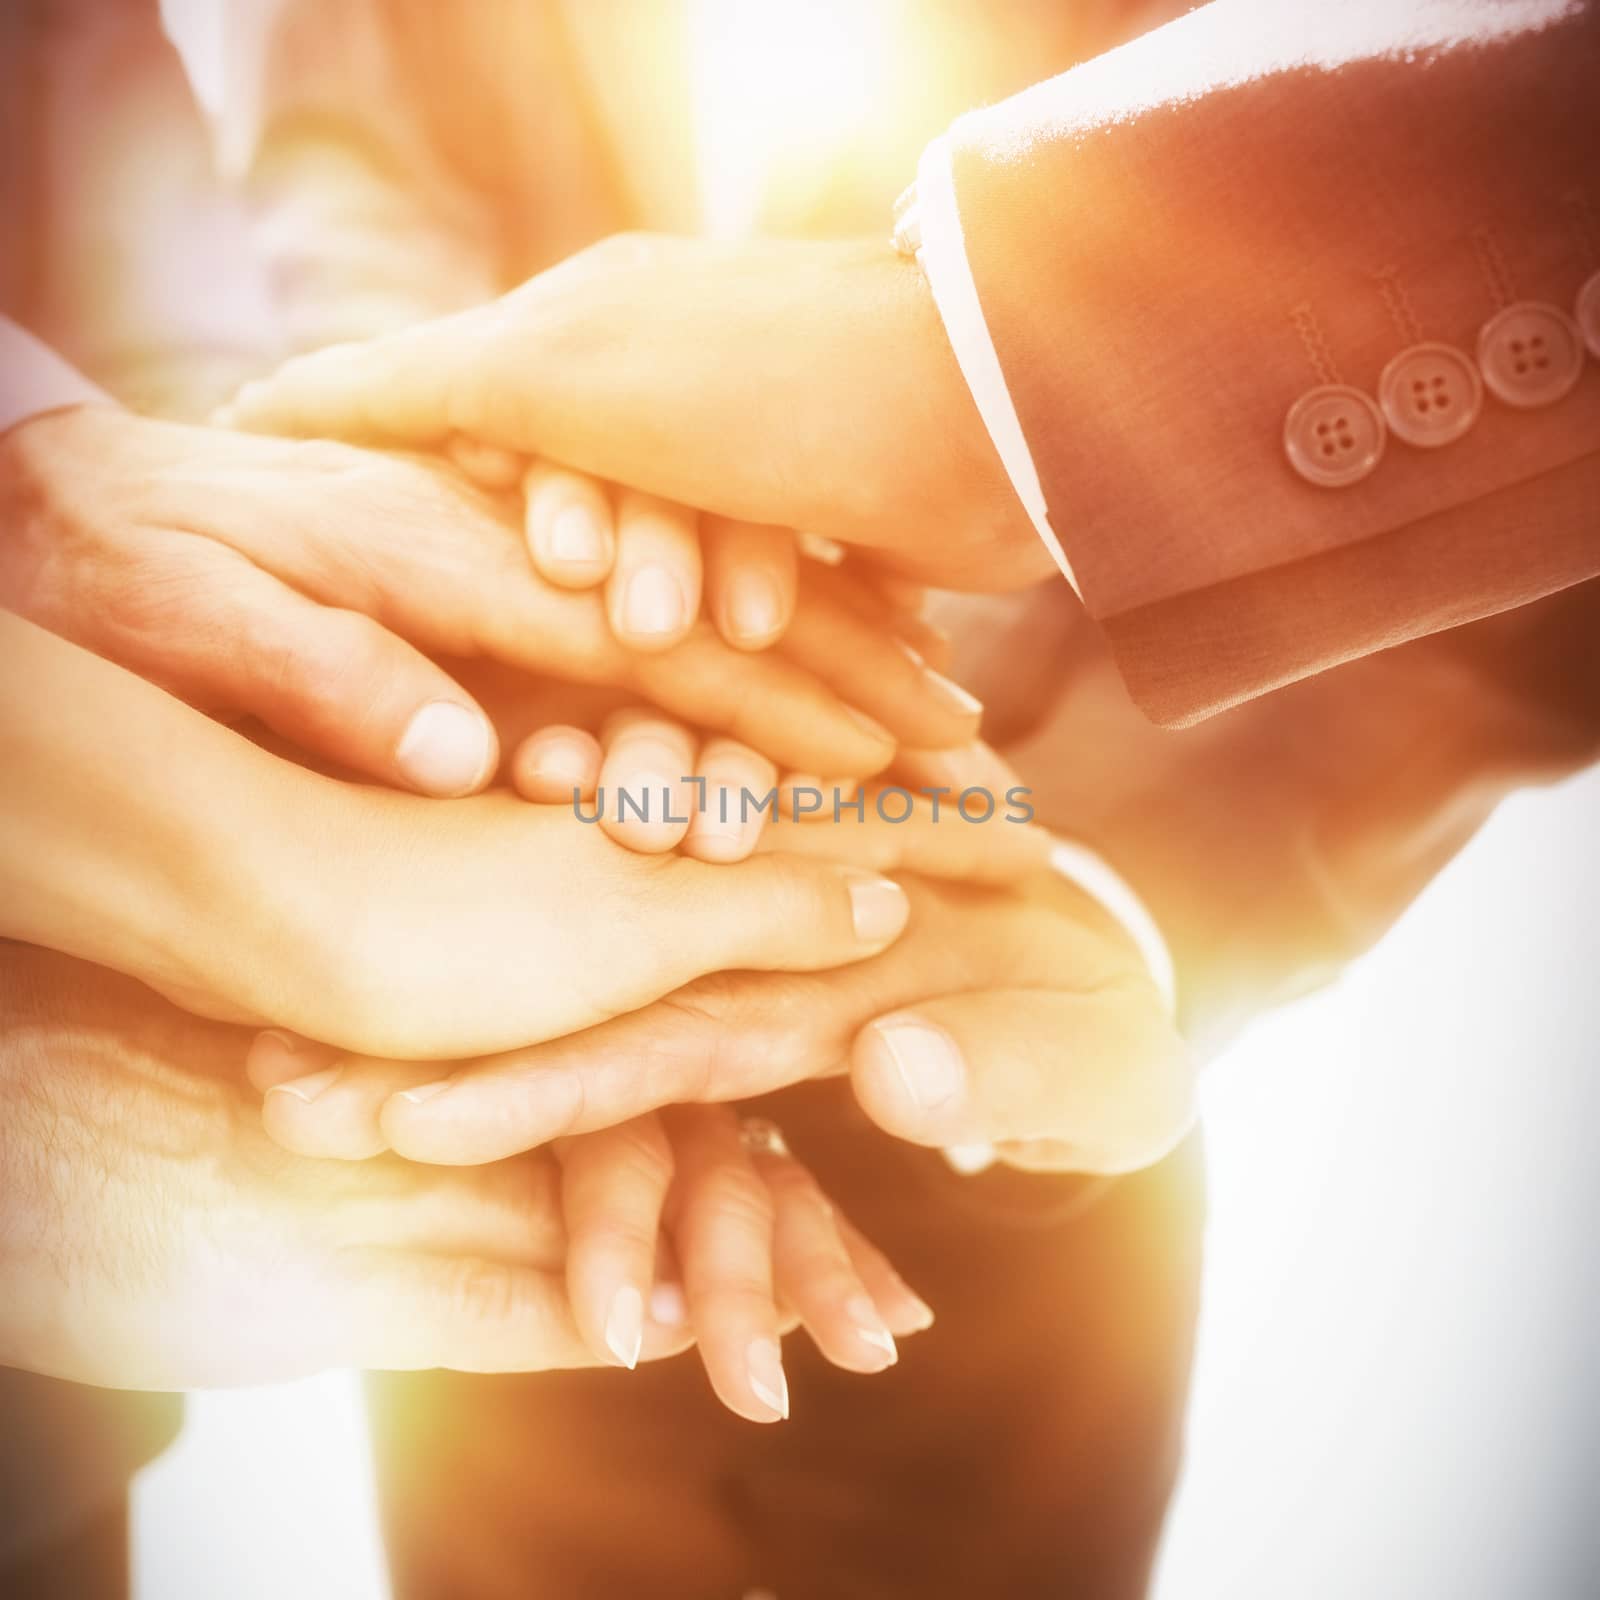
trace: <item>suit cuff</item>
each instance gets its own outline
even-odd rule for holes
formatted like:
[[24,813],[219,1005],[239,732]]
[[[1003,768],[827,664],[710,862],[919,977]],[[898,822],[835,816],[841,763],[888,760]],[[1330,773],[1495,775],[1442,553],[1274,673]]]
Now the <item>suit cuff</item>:
[[968,258],[955,193],[948,138],[940,135],[927,146],[919,162],[915,191],[915,225],[921,232],[916,252],[962,374],[1005,470],[1043,543],[1076,594],[1082,595],[1063,548],[1052,527],[1041,484],[982,309]]
[[109,396],[39,340],[11,321],[0,317],[0,434],[42,413],[82,404],[115,404]]

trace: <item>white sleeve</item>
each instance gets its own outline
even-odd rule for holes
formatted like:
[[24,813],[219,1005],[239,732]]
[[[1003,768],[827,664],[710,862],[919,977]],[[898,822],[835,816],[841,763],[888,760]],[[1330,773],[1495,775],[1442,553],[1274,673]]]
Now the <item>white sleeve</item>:
[[109,396],[43,343],[7,318],[0,317],[0,435],[35,415],[80,404],[115,404]]
[[1043,543],[1076,593],[1080,593],[1065,552],[1052,527],[1039,478],[993,343],[969,264],[955,192],[947,137],[939,136],[927,146],[919,162],[914,200],[900,219],[896,240],[910,242],[927,280],[959,366],[1009,478]]

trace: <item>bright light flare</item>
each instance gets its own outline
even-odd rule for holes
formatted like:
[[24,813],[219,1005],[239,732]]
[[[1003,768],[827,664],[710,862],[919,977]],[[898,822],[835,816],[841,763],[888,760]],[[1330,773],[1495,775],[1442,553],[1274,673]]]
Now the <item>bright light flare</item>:
[[786,181],[807,181],[830,167],[864,126],[893,66],[889,6],[869,0],[807,0],[803,5],[777,0],[691,0],[689,26],[691,87],[703,230],[714,237],[733,237],[753,231],[768,196]]

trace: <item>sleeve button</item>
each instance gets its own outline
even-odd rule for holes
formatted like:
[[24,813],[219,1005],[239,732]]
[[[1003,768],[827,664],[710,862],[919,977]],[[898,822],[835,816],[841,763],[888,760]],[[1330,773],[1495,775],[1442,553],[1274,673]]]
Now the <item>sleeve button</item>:
[[1556,306],[1539,302],[1519,302],[1500,311],[1483,326],[1478,337],[1478,361],[1486,384],[1500,401],[1520,409],[1547,406],[1563,398],[1578,381],[1585,359],[1583,337],[1572,317]]
[[1470,429],[1482,410],[1483,384],[1479,371],[1465,353],[1444,343],[1421,343],[1399,353],[1385,367],[1378,383],[1379,400],[1391,431],[1404,442],[1417,447],[1432,448],[1452,443]]
[[1342,488],[1364,479],[1375,469],[1383,453],[1385,438],[1384,420],[1372,398],[1352,386],[1327,384],[1304,393],[1289,410],[1284,425],[1284,448],[1290,464],[1301,477],[1320,487]]
[[1596,271],[1584,284],[1579,291],[1575,307],[1576,318],[1589,353],[1600,360],[1600,271]]

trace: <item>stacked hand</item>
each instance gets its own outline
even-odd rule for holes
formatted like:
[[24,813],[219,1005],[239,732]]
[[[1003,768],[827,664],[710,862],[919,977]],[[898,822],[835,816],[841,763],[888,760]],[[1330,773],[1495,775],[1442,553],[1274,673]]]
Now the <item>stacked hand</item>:
[[723,242],[627,234],[594,246],[490,304],[367,343],[339,346],[303,357],[241,393],[225,415],[235,425],[275,432],[434,447],[456,439],[553,460],[708,512],[765,527],[797,527],[858,547],[909,578],[956,588],[1008,588],[1047,576],[1054,569],[1002,470],[956,364],[921,272],[884,243]]

